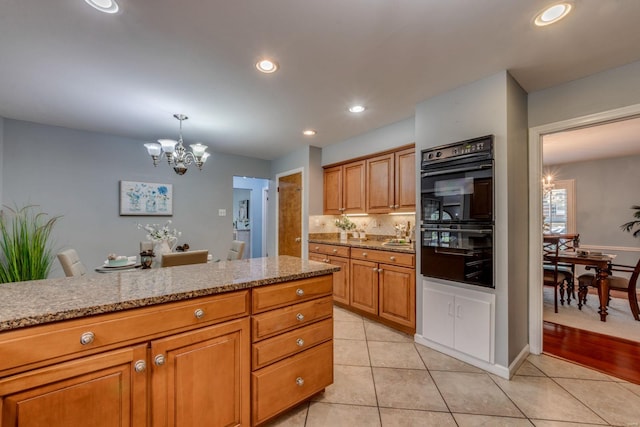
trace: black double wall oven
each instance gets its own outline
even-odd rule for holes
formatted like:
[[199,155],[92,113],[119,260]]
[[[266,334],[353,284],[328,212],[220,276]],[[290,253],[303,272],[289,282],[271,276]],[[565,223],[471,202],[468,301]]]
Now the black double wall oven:
[[494,258],[493,254],[494,214],[494,174],[493,135],[482,137],[421,151],[421,271],[423,275],[485,287],[494,288]]

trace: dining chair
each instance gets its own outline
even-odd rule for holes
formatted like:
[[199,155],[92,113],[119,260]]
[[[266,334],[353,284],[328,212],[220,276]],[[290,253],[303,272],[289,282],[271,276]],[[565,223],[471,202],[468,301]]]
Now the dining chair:
[[[566,281],[567,303],[570,304],[571,296],[576,300],[575,287],[575,282],[576,278],[575,271],[575,264],[571,263],[558,263],[558,270],[564,273],[568,276]],[[558,250],[564,252],[576,252],[579,247],[579,234],[559,234]],[[560,289],[561,301],[563,300],[564,289]]]
[[[640,258],[635,266],[616,264],[610,264],[609,274],[608,278],[609,284],[609,290],[614,290],[627,292],[630,308],[635,320],[640,321],[640,312],[637,295],[637,283],[640,272]],[[597,288],[598,285],[595,274],[587,273],[578,277],[579,286],[591,286]],[[628,273],[626,277],[613,275],[614,272]],[[612,297],[608,295],[608,302]]]
[[77,277],[85,275],[87,271],[80,259],[75,249],[67,249],[57,254],[57,257],[62,267],[66,277]]
[[245,243],[244,241],[234,240],[233,240],[231,244],[231,247],[228,252],[227,256],[227,260],[235,260],[242,259],[243,253],[244,253]]
[[561,299],[561,304],[564,305],[564,301],[563,297],[564,293],[562,286],[566,283],[569,276],[566,272],[560,271],[557,259],[559,248],[559,237],[555,236],[544,236],[543,243],[543,286],[554,286],[554,310],[556,314],[558,311],[558,292],[560,287]]
[[195,251],[181,252],[176,252],[164,254],[162,256],[161,263],[161,267],[169,267],[183,265],[195,264],[202,263],[206,263],[208,258],[208,250],[193,250]]

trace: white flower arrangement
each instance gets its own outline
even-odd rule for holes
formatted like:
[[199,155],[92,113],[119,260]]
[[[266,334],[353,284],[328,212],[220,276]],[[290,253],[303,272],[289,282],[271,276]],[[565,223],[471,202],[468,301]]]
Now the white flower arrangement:
[[142,224],[138,224],[138,229],[144,229],[147,233],[146,238],[154,242],[177,240],[181,233],[174,228],[172,229],[169,227],[172,222],[173,221],[169,220],[163,225],[155,224],[147,224],[143,226]]
[[342,230],[346,231],[355,229],[356,228],[356,224],[351,221],[345,214],[338,219],[335,220],[335,225]]

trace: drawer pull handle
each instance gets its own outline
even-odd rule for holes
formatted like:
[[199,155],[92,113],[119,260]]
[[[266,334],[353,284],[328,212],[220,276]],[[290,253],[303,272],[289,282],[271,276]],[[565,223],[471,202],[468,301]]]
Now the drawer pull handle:
[[396,257],[395,256],[391,256],[390,259],[391,261],[395,261],[396,259]]
[[302,338],[298,338],[296,341],[297,346],[301,347],[304,346],[304,340]]
[[331,261],[329,259],[325,259],[323,260],[325,263],[329,263]]
[[205,314],[204,310],[199,308],[194,311],[194,314],[195,318],[200,319],[202,319],[203,318]]
[[303,321],[304,319],[304,315],[302,313],[298,313],[296,316],[297,320],[299,321]]
[[302,386],[304,385],[304,381],[302,377],[297,377],[296,380],[296,384],[301,387]]
[[362,255],[363,257],[367,257],[369,255],[365,252],[363,252]]
[[146,368],[146,364],[144,360],[139,360],[135,363],[134,368],[137,373],[142,373],[144,372]]
[[[304,290],[300,288],[299,287],[296,291],[296,295],[299,296],[303,296],[304,294]],[[326,263],[326,260],[325,261]]]
[[94,342],[95,336],[96,335],[92,332],[86,332],[82,334],[80,340],[81,345],[88,345]]
[[154,362],[156,366],[161,366],[165,364],[166,360],[164,356],[165,355],[159,354],[155,356],[154,361]]

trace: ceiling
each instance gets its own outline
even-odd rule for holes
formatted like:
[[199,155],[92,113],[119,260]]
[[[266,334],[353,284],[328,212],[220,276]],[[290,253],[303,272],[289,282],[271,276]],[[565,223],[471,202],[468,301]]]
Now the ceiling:
[[[182,130],[186,144],[201,140],[214,151],[267,159],[277,158],[305,145],[326,146],[412,116],[417,103],[460,86],[507,69],[528,93],[635,61],[640,60],[640,0],[576,0],[574,11],[560,23],[542,28],[532,27],[532,17],[551,1],[545,0],[321,0],[118,0],[122,11],[114,15],[99,13],[81,0],[3,0],[0,4],[0,116],[115,135],[147,141],[177,137],[178,123],[171,115],[182,112],[190,117]],[[264,55],[272,57],[281,64],[278,72],[268,75],[258,73],[253,64]],[[346,111],[351,103],[364,103],[368,109],[358,116]],[[301,134],[304,128],[315,128],[319,134],[310,138]]]

